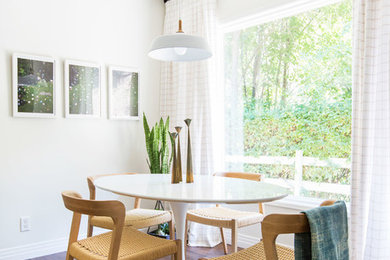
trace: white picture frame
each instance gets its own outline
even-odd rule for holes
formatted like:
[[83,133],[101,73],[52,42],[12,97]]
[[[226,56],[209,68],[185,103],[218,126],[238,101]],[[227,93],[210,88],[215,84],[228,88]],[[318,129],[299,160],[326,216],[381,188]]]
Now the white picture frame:
[[101,118],[101,109],[102,105],[101,100],[101,66],[99,63],[87,62],[72,60],[65,60],[64,66],[65,110],[65,118]]
[[139,75],[140,73],[138,69],[131,67],[113,66],[109,66],[108,71],[108,113],[109,119],[116,120],[140,120],[140,90],[139,85],[140,79]]
[[57,106],[56,67],[56,59],[46,56],[40,56],[18,53],[14,53],[12,57],[12,88],[13,110],[13,116],[16,117],[52,118],[56,117]]

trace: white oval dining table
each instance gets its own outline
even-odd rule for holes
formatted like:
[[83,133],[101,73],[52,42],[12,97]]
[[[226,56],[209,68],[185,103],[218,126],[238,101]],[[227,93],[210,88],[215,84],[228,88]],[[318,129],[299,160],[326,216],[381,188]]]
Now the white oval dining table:
[[176,184],[171,184],[171,174],[135,174],[133,175],[118,175],[102,177],[95,181],[95,185],[100,189],[112,192],[116,194],[147,199],[165,201],[169,202],[174,215],[176,227],[176,236],[183,241],[182,246],[183,258],[184,260],[184,235],[185,219],[189,204],[194,203],[218,203],[237,204],[269,202],[281,199],[285,197],[290,193],[289,189],[277,185],[261,182],[232,178],[213,176],[194,176],[194,183],[187,183],[183,182]]

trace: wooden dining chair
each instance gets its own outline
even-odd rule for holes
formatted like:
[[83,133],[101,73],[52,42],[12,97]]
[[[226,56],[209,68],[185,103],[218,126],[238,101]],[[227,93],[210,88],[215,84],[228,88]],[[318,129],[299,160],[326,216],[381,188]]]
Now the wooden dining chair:
[[[148,209],[140,209],[141,199],[139,198],[135,198],[134,209],[126,211],[124,226],[131,226],[138,229],[144,228],[157,225],[168,222],[169,230],[171,235],[170,236],[171,239],[175,239],[174,225],[173,220],[173,216],[171,211],[156,210]],[[88,216],[88,228],[87,235],[88,237],[92,236],[94,226],[107,229],[113,230],[114,224],[111,218],[102,216]],[[96,179],[106,176],[125,175],[130,175],[136,173],[121,173],[117,174],[107,174],[101,175],[91,176],[87,178],[90,195],[90,200],[96,200],[96,188],[94,183]]]
[[[263,210],[262,203],[259,203],[259,212],[251,212],[241,211],[223,207],[217,204],[216,207],[194,209],[187,212],[186,216],[185,239],[184,243],[187,243],[188,222],[190,221],[206,225],[216,226],[220,228],[224,252],[226,255],[228,251],[224,234],[223,228],[231,229],[231,236],[233,252],[237,252],[238,227],[239,228],[259,223],[263,220]],[[257,173],[229,172],[219,172],[214,174],[214,176],[243,179],[255,181],[261,181],[261,175]]]
[[[278,256],[276,248],[276,239],[279,234],[284,234],[295,233],[293,234],[310,232],[310,226],[307,217],[303,212],[298,214],[271,214],[265,217],[262,223],[262,234],[266,257],[267,260],[277,260]],[[326,200],[319,206],[329,206],[334,204],[336,200]]]
[[[256,260],[260,259],[273,260],[294,260],[294,250],[280,245],[276,244],[277,235],[284,234],[295,233],[293,234],[310,232],[310,228],[307,217],[303,212],[298,214],[270,214],[265,217],[262,223],[262,241],[253,246],[233,254],[212,258],[202,258],[199,260]],[[335,201],[333,200],[326,200],[320,206],[326,206],[333,205]]]
[[[106,201],[87,200],[82,199],[81,195],[73,191],[66,191],[61,194],[66,208],[73,211],[73,216],[66,258],[66,260],[80,259],[97,260],[105,259],[110,260],[157,259],[162,257],[171,255],[176,259],[181,260],[181,240],[168,240],[150,236],[131,227],[124,227],[125,217],[125,208],[123,203],[114,200]],[[90,237],[82,240],[78,240],[80,222],[82,214],[94,216],[103,216],[111,218],[113,223],[113,231]]]

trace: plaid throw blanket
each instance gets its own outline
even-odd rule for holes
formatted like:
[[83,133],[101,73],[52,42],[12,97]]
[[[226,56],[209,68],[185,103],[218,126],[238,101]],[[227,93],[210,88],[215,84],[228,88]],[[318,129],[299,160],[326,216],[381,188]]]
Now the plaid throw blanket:
[[304,259],[305,260],[313,259],[318,260],[349,260],[348,237],[348,232],[347,211],[346,206],[344,201],[337,201],[334,205],[315,208],[304,212],[307,216],[311,232],[309,233],[295,234],[295,259],[298,260]]

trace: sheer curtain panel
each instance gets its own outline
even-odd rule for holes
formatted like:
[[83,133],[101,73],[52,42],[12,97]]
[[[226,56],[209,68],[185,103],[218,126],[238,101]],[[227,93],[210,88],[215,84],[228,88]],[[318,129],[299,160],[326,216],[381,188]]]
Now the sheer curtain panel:
[[353,89],[352,178],[351,225],[352,259],[390,259],[390,152],[390,0],[354,0],[354,38]]
[[[215,63],[215,57],[204,61],[188,62],[162,62],[160,109],[162,116],[170,116],[170,121],[171,131],[174,131],[174,126],[185,126],[183,119],[192,118],[191,129],[194,174],[212,174],[214,170],[213,127],[213,99],[216,88]],[[166,3],[166,14],[164,24],[164,34],[171,34],[176,32],[178,28],[179,12],[183,23],[183,31],[188,34],[204,37],[209,44],[212,51],[215,55],[216,29],[216,0],[171,0]],[[190,224],[189,244],[192,246],[214,246],[220,242],[220,235],[218,229],[194,224]],[[182,149],[182,162],[185,163],[186,139],[186,127],[181,131]],[[185,170],[185,164],[183,164],[183,173]]]

